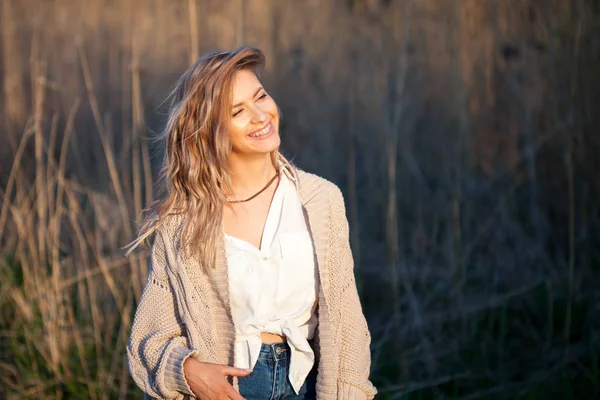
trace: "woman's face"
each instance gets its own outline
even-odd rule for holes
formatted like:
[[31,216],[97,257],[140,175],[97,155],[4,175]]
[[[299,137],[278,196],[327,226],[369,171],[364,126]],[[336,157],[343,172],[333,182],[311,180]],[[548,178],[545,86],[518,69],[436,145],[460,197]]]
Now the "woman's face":
[[233,102],[231,111],[230,134],[233,152],[240,155],[263,154],[269,153],[280,146],[279,127],[279,113],[275,102],[266,92],[254,73],[249,70],[241,70],[236,73],[233,84]]

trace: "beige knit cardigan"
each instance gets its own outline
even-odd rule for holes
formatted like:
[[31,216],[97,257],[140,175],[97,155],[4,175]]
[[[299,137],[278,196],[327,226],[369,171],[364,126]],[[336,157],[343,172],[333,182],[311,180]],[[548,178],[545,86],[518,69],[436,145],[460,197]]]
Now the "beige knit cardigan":
[[[157,232],[152,248],[151,265],[146,284],[135,315],[127,351],[130,372],[135,382],[149,397],[169,399],[194,398],[184,376],[183,361],[191,356],[203,362],[233,365],[234,328],[229,303],[228,271],[223,240],[219,241],[215,268],[206,273],[198,259],[180,257],[182,222],[174,217]],[[369,380],[370,364],[370,335],[357,293],[353,270],[353,260],[349,242],[349,232],[342,193],[334,184],[314,175],[298,170],[292,170],[314,244],[320,281],[318,297],[318,326],[315,333],[315,351],[318,368],[316,390],[318,399],[372,399],[377,391]],[[229,378],[237,390],[237,378]]]

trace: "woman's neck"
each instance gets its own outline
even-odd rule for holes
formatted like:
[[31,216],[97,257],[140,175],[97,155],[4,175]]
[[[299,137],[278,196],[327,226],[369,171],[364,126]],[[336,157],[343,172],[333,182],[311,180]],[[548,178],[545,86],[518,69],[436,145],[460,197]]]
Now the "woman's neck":
[[244,198],[252,195],[264,187],[277,171],[271,160],[270,153],[263,156],[248,158],[244,158],[233,155],[230,157],[229,166],[231,173],[232,194],[237,198]]

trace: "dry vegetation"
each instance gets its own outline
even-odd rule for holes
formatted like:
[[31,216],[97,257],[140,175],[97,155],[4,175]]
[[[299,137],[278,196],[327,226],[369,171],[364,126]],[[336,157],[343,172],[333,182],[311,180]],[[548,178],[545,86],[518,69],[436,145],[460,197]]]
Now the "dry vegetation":
[[299,166],[336,181],[345,192],[362,299],[372,332],[373,378],[383,399],[559,399],[600,397],[600,233],[600,138],[597,133],[600,84],[600,6],[597,0],[347,0],[317,1],[241,0],[68,1],[1,0],[0,151],[0,398],[138,398],[140,393],[128,376],[124,350],[133,314],[148,269],[146,252],[125,259],[121,247],[132,239],[139,212],[153,197],[151,183],[160,160],[160,148],[146,137],[161,129],[165,121],[163,99],[178,75],[204,51],[246,43],[260,46],[269,56],[265,82],[282,109],[284,150]]

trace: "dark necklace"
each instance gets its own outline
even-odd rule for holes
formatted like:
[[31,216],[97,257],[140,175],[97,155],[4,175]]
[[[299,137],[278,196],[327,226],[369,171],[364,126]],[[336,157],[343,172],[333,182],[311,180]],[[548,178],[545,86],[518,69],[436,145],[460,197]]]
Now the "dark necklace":
[[265,187],[260,190],[260,191],[248,198],[243,200],[232,200],[228,197],[226,197],[226,201],[230,203],[240,203],[249,201],[253,199],[259,195],[267,189],[275,180],[278,176],[277,172],[266,185]]

